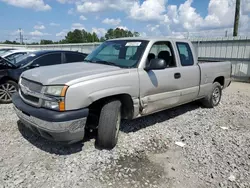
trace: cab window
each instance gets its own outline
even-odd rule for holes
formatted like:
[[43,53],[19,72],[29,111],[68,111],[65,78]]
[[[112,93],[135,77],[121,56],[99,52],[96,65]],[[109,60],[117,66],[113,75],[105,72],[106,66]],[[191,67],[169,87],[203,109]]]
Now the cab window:
[[184,43],[178,42],[176,44],[177,46],[180,58],[181,65],[184,66],[192,66],[194,64],[193,55],[190,47],[188,43]]
[[148,62],[149,62],[153,59],[157,58],[160,59],[164,59],[166,61],[167,67],[176,67],[176,63],[172,46],[170,42],[162,41],[164,42],[156,42],[152,47],[148,56]]

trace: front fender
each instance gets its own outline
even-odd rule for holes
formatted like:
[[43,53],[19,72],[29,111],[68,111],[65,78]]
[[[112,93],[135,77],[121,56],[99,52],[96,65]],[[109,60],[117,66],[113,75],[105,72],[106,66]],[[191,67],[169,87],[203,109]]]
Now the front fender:
[[8,76],[7,72],[3,70],[2,72],[0,69],[0,81],[1,83],[3,79]]
[[90,104],[102,98],[104,98],[116,95],[124,94],[128,94],[127,92],[132,88],[129,86],[121,86],[123,87],[109,88],[102,90],[96,91],[90,94],[88,98],[90,102]]
[[74,110],[83,108],[87,107],[94,102],[100,99],[116,95],[122,94],[126,94],[130,95],[132,99],[140,97],[139,96],[139,80],[138,75],[136,70],[134,70],[127,74],[116,75],[103,78],[90,80],[75,84],[69,87],[67,91],[66,96],[65,106],[66,110]]

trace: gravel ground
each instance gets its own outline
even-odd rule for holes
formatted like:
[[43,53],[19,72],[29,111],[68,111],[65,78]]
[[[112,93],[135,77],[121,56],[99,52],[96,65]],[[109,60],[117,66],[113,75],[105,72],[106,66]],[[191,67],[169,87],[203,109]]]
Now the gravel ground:
[[[95,134],[89,135],[84,142],[68,146],[61,146],[53,142],[48,141],[35,135],[23,127],[16,116],[11,105],[0,105],[0,184],[0,188],[5,187],[115,187],[153,187],[176,188],[231,187],[250,188],[250,84],[234,83],[224,91],[221,104],[213,109],[201,108],[198,102],[186,105],[132,121],[123,121],[118,146],[111,151],[99,150],[95,148]],[[185,143],[183,147],[176,145],[176,142]]]

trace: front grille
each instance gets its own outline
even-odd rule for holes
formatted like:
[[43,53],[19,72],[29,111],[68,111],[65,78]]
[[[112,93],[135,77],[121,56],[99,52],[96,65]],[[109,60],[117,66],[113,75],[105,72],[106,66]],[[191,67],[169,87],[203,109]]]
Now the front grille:
[[30,101],[34,103],[39,103],[39,98],[29,95],[24,94],[21,90],[20,90],[22,97],[26,100]]
[[40,101],[41,103],[40,96],[41,92],[42,94],[42,88],[43,88],[42,84],[32,81],[29,80],[24,78],[21,78],[20,85],[19,84],[20,90],[20,94],[23,99],[25,102],[37,107],[39,107],[41,106]]
[[40,93],[42,89],[43,85],[42,87],[42,84],[28,80],[24,78],[22,78],[21,81],[21,85],[22,85],[28,88],[32,91]]

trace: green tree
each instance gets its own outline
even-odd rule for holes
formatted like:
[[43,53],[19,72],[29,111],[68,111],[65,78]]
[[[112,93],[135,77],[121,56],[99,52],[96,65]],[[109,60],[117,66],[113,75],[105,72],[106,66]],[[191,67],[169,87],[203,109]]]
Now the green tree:
[[71,31],[67,33],[66,40],[68,43],[81,43],[83,42],[83,38],[82,31],[77,29],[76,28],[73,32]]
[[99,39],[96,33],[94,31],[92,34],[93,42],[99,42]]
[[34,42],[30,43],[30,45],[39,45],[39,43],[37,42]]
[[82,30],[82,34],[83,42],[85,43],[89,42],[88,39],[88,32],[84,30]]
[[139,36],[139,33],[138,32],[134,32],[132,33],[131,31],[122,29],[120,28],[116,28],[115,30],[111,29],[109,29],[105,35],[105,38],[108,39],[106,40],[115,38],[128,37],[134,37]]
[[85,43],[98,42],[102,42],[106,40],[111,39],[123,37],[134,37],[139,36],[139,33],[137,32],[133,32],[119,28],[114,29],[110,28],[106,33],[105,35],[99,38],[95,32],[91,33],[84,30],[79,30],[77,29],[73,31],[68,32],[66,37],[64,38],[66,39],[61,40],[58,42],[59,44],[70,43]]
[[139,37],[140,36],[139,32],[134,32],[133,35],[135,37]]
[[109,29],[105,35],[105,37],[108,41],[108,39],[112,39],[115,38],[114,35],[114,30],[113,29]]
[[4,44],[21,44],[16,42],[17,41],[13,41],[6,40],[6,41],[2,43]]
[[93,38],[91,33],[87,33],[87,42],[91,42],[89,43],[93,42]]
[[51,40],[41,40],[40,43],[41,45],[52,44],[53,44],[53,41]]
[[84,43],[99,42],[99,39],[96,33],[91,33],[84,30],[77,30],[76,28],[76,30],[68,32],[67,35],[64,40],[59,41],[59,43]]
[[66,39],[63,39],[58,42],[60,44],[64,44],[68,43]]
[[102,36],[100,39],[100,42],[104,42],[105,40],[104,36],[103,38]]

